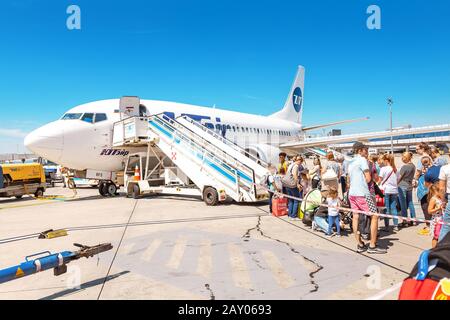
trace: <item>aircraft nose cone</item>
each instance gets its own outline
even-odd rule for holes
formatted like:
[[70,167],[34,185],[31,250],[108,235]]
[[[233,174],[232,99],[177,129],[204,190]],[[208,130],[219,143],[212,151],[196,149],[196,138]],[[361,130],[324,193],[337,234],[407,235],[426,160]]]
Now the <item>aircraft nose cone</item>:
[[25,147],[34,153],[44,158],[57,163],[62,156],[63,142],[63,130],[58,126],[54,124],[49,124],[44,126],[33,131],[25,137],[24,143]]

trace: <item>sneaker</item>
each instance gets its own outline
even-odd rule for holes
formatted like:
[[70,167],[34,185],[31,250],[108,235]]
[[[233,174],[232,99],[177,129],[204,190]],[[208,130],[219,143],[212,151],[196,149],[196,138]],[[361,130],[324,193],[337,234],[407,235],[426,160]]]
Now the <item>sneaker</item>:
[[358,243],[356,251],[357,253],[361,253],[367,250],[367,247],[364,243],[363,245],[359,244]]
[[312,230],[312,231],[316,231],[317,230],[317,226],[315,222],[316,221],[313,221],[311,226]]
[[401,229],[397,226],[394,226],[393,230],[396,232],[397,232]]
[[384,254],[388,252],[386,251],[388,250],[377,247],[370,247],[367,249],[367,253],[372,254]]
[[340,234],[336,234],[336,237],[339,238],[342,236]]

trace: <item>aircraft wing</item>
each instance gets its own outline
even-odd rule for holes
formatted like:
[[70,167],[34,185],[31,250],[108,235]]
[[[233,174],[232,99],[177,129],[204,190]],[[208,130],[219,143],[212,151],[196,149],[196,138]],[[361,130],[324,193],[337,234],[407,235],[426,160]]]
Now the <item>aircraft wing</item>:
[[311,126],[302,128],[302,131],[307,131],[334,126],[342,124],[344,124],[356,122],[369,120],[369,117],[365,117],[365,118],[352,119],[348,120],[339,121],[331,123],[324,124]]
[[296,149],[300,148],[317,147],[348,143],[352,143],[357,141],[364,142],[375,145],[380,139],[394,137],[394,140],[400,141],[401,140],[405,142],[408,140],[413,144],[422,141],[416,141],[422,137],[419,135],[429,133],[443,133],[445,137],[445,140],[449,140],[450,132],[450,124],[445,124],[445,125],[400,129],[389,131],[370,132],[366,133],[335,136],[331,136],[315,138],[310,138],[303,140],[285,143],[280,145],[281,148]]

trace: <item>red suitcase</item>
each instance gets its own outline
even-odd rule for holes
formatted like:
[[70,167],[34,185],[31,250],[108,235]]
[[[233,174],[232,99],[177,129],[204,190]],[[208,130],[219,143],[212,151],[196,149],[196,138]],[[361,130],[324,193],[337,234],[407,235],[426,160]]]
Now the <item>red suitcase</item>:
[[275,216],[282,216],[287,215],[288,208],[287,210],[288,199],[286,198],[273,198],[272,203],[272,214]]

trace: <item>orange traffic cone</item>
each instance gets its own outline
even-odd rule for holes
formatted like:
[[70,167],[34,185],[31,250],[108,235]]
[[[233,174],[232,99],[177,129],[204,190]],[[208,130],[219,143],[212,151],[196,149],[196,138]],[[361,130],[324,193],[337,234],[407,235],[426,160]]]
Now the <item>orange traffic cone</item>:
[[138,166],[137,164],[135,168],[134,181],[140,181],[141,179],[140,175],[140,171]]

